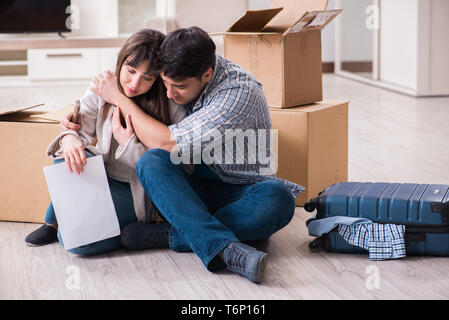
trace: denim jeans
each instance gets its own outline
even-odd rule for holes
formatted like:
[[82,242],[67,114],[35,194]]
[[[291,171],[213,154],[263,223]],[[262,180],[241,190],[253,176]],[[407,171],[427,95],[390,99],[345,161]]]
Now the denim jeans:
[[223,261],[217,254],[233,241],[250,241],[267,239],[290,222],[294,214],[295,204],[293,196],[289,189],[281,182],[272,180],[251,184],[241,185],[225,183],[218,179],[199,178],[186,172],[182,164],[178,165],[173,164],[170,159],[170,153],[161,149],[152,149],[143,155],[137,164],[137,175],[146,192],[160,212],[172,227],[169,237],[170,249],[180,252],[193,250],[209,271],[214,271],[225,267]]
[[[115,180],[107,176],[114,205],[119,222],[120,230],[129,223],[137,222],[137,218],[134,209],[132,194],[129,184]],[[68,252],[79,255],[92,255],[106,253],[122,248],[121,239],[120,235],[114,237],[89,244],[68,250]],[[52,203],[49,204],[44,221],[50,224],[57,224],[57,221],[54,209]],[[58,233],[58,238],[62,246],[64,246],[59,230]],[[54,164],[64,162],[64,159],[59,159],[54,161]],[[85,152],[87,157],[93,157],[94,155],[87,151]]]

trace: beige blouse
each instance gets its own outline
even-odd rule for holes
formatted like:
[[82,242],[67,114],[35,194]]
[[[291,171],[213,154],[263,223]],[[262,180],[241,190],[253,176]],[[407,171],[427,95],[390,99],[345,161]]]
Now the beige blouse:
[[[120,146],[117,141],[113,138],[112,125],[113,108],[105,106],[105,101],[92,91],[89,88],[81,100],[80,113],[82,117],[81,129],[78,133],[74,131],[65,131],[52,140],[47,149],[47,156],[53,159],[60,159],[64,157],[59,143],[61,138],[68,134],[72,134],[78,137],[85,148],[95,155],[102,155],[104,162],[106,171],[108,176],[119,181],[129,183],[132,192],[133,202],[138,221],[147,223],[154,221],[158,218],[158,213],[152,202],[146,194],[137,177],[136,170],[136,165],[138,161],[148,149],[140,142],[135,134],[132,135],[124,147]],[[178,122],[186,117],[185,107],[177,105],[170,100],[169,107],[170,120],[172,124]],[[97,141],[96,146],[92,145]]]

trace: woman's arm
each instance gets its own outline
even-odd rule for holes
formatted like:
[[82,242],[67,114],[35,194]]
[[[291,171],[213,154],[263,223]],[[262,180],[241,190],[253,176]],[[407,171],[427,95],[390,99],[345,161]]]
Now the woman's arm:
[[134,133],[129,139],[125,145],[120,145],[117,149],[115,155],[115,159],[119,160],[123,163],[125,163],[131,168],[135,170],[137,162],[141,159],[140,158],[149,150],[144,144],[140,142]]
[[64,157],[66,166],[68,170],[72,173],[80,174],[83,170],[83,168],[87,163],[87,161],[84,150],[84,146],[81,141],[76,135],[68,134],[62,138],[61,143],[62,150]]
[[170,152],[176,145],[176,141],[172,136],[170,131],[166,125],[147,114],[129,98],[124,95],[119,91],[115,77],[111,72],[104,72],[96,78],[93,81],[96,86],[91,86],[91,90],[94,92],[104,100],[114,105],[118,106],[122,109],[124,114],[128,114],[130,115],[135,133],[141,142],[149,149],[158,148],[166,150]]
[[[81,101],[80,116],[81,120],[78,124],[74,124],[69,121],[71,113],[62,120],[60,125],[61,129],[65,129],[52,141],[47,149],[47,156],[54,158],[59,158],[63,156],[69,171],[72,172],[79,173],[83,171],[83,167],[86,163],[86,157],[84,151],[84,147],[93,143],[96,139],[96,126],[98,115],[99,104],[102,102],[96,94],[90,90],[87,90]],[[64,126],[66,122],[69,126]]]

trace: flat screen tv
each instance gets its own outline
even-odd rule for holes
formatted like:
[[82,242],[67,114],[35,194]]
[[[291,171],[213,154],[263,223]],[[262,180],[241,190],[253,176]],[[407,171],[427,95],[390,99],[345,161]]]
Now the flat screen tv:
[[36,33],[59,32],[70,32],[70,22],[67,21],[70,15],[70,0],[0,0],[0,33]]

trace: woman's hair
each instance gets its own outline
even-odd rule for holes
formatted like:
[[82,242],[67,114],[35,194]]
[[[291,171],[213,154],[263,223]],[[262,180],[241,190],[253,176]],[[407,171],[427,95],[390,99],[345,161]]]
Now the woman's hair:
[[120,83],[120,74],[122,66],[126,61],[126,64],[136,68],[144,62],[148,60],[149,64],[146,73],[153,75],[156,79],[153,85],[149,91],[132,99],[143,111],[166,125],[170,125],[170,118],[168,108],[168,100],[166,94],[166,89],[159,75],[160,71],[159,64],[159,50],[165,37],[165,35],[158,31],[150,29],[142,29],[131,36],[122,47],[118,55],[116,67],[117,84],[121,93],[125,95],[124,91]]

